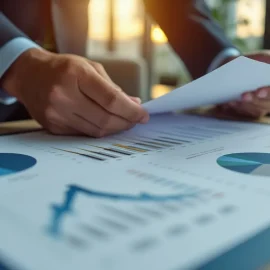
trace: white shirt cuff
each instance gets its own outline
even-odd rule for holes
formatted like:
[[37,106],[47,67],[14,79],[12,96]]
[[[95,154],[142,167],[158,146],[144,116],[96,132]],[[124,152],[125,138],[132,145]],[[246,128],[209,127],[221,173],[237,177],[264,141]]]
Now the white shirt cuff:
[[[0,49],[0,79],[4,74],[20,55],[29,49],[34,48],[40,48],[40,46],[32,41],[26,38],[22,37],[18,37],[11,40],[2,47]],[[9,96],[4,90],[0,89],[0,103],[7,105],[14,104],[12,103],[16,102],[16,98]]]
[[16,98],[9,95],[2,89],[0,87],[0,104],[9,105],[10,105],[16,102],[17,100]]
[[241,54],[237,49],[233,48],[227,48],[220,52],[214,59],[208,68],[207,73],[208,73],[214,70],[220,66],[221,64],[226,58],[235,56],[236,57],[241,55]]

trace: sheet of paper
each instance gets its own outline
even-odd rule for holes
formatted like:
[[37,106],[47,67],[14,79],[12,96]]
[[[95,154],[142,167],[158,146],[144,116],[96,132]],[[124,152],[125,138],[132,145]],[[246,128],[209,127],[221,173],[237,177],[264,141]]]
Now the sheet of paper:
[[151,114],[168,112],[188,109],[200,106],[212,105],[239,99],[242,93],[256,89],[260,87],[270,85],[270,65],[244,57],[240,57],[235,60],[202,77],[187,84],[165,95],[153,100],[147,102],[143,104],[144,108]]
[[[103,139],[77,138],[52,136],[44,132],[0,137],[0,258],[16,269],[39,270],[79,269],[112,270],[124,270],[151,269],[160,270],[183,269],[196,269],[210,262],[216,262],[217,258],[239,244],[243,245],[248,240],[270,225],[269,209],[270,199],[269,168],[270,130],[269,126],[246,123],[233,123],[193,116],[161,115],[152,117],[148,125],[140,125],[129,131]],[[235,265],[229,269],[240,269],[237,265],[238,260],[232,260]],[[215,267],[210,269],[222,269],[223,265]]]

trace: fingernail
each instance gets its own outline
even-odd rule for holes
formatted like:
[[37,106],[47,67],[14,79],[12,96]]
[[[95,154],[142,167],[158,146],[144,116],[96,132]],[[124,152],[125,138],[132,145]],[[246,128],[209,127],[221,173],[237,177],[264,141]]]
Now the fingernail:
[[267,97],[268,95],[268,91],[265,89],[260,90],[257,94],[257,97],[259,98],[263,98],[262,99]]
[[143,117],[140,121],[141,124],[146,124],[149,120],[149,115],[147,115]]
[[141,99],[137,97],[134,97],[134,101],[140,104],[141,104]]
[[249,93],[247,94],[246,94],[243,96],[243,100],[249,102],[253,100],[253,96]]
[[139,97],[129,96],[130,99],[134,102],[138,104],[141,104],[141,99]]

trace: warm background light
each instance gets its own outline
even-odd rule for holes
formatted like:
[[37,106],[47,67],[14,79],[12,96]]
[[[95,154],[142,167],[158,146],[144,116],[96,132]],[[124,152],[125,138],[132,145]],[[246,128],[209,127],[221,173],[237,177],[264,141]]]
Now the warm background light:
[[162,30],[159,26],[153,26],[152,29],[151,33],[151,37],[152,41],[159,44],[163,44],[168,42],[167,38],[163,31]]
[[[114,9],[115,17],[115,31],[114,35],[117,40],[128,40],[139,37],[143,34],[144,21],[142,15],[142,9],[143,7],[141,2],[137,0],[115,0],[115,5]],[[108,18],[109,14],[109,6],[107,0],[91,0],[88,11],[89,13],[89,38],[96,40],[107,40],[109,36]],[[159,26],[156,25],[152,27],[151,34],[151,38],[154,43],[161,44],[167,43],[167,38],[163,31],[161,30]]]
[[242,25],[237,27],[237,33],[238,37],[243,38],[247,38],[251,36],[255,37],[259,37],[263,35],[264,33],[264,29],[265,7],[265,0],[257,0],[253,1],[247,0],[239,0],[236,11],[238,19],[243,18],[245,18],[249,20],[249,25]]
[[118,40],[127,40],[140,37],[143,33],[143,26],[142,9],[141,2],[137,0],[115,0],[115,38]]
[[[115,38],[119,40],[125,40],[140,36],[143,31],[143,21],[141,15],[142,5],[141,1],[135,0],[115,0]],[[247,26],[238,26],[236,31],[238,36],[242,38],[253,36],[261,36],[264,32],[264,25],[263,20],[265,16],[265,0],[239,0],[237,4],[237,18],[248,18],[251,23]],[[89,36],[95,40],[106,40],[109,35],[108,21],[109,9],[108,0],[91,0],[89,7]],[[151,36],[153,42],[160,44],[167,43],[167,38],[158,26],[153,26]]]
[[95,40],[106,40],[109,36],[109,29],[107,23],[109,11],[108,6],[108,1],[106,0],[91,0],[89,6],[88,10],[89,18],[89,38]]
[[[142,35],[143,31],[143,22],[141,12],[141,2],[136,0],[115,0],[114,14],[115,18],[115,24],[114,35],[117,40],[126,40],[138,37]],[[108,0],[91,0],[88,11],[89,13],[89,38],[96,40],[107,40],[109,36],[109,29],[108,25],[109,9]]]

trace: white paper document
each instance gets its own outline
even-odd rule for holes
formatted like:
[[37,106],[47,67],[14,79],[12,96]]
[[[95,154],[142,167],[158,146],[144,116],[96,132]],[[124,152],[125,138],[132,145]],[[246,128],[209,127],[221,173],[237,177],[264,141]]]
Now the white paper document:
[[218,104],[239,99],[243,92],[255,90],[260,87],[270,85],[270,65],[243,57],[239,57],[231,62],[198,79],[191,82],[165,95],[153,100],[144,103],[143,106],[150,114],[161,113],[188,109],[200,106]]
[[[99,139],[52,136],[42,131],[26,134],[0,137],[0,260],[13,269],[32,270],[90,270],[144,270],[241,269],[248,270],[262,254],[258,238],[264,230],[269,230],[270,222],[269,208],[270,202],[270,127],[257,124],[230,122],[193,116],[165,115],[153,116],[148,125],[138,125],[134,129],[106,138]],[[252,256],[246,256],[245,247],[252,251],[251,241],[255,242]],[[269,250],[269,246],[264,246],[264,250]]]

